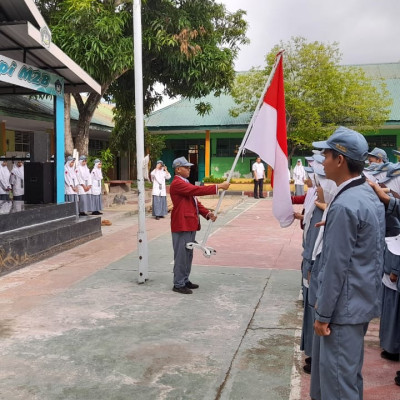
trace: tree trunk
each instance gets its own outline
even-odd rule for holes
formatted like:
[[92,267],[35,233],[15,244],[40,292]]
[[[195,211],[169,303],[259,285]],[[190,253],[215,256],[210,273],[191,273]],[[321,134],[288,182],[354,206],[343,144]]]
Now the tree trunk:
[[75,143],[77,151],[82,155],[88,155],[89,139],[89,133],[90,123],[94,113],[101,99],[101,95],[96,93],[90,93],[85,103],[84,103],[80,94],[73,94],[75,100],[79,111],[79,117],[77,129],[76,143]]
[[65,135],[65,155],[72,155],[74,147],[71,130],[71,118],[70,120],[71,111],[70,113],[71,107],[71,96],[68,92],[68,94],[64,94],[64,113]]

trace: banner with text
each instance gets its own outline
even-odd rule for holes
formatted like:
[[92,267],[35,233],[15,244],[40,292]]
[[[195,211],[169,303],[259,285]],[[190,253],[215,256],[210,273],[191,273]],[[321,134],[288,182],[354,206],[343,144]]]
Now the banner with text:
[[46,71],[9,58],[2,55],[0,55],[0,81],[10,83],[14,85],[31,89],[40,92],[56,96],[64,96],[64,79],[58,75],[50,73]]

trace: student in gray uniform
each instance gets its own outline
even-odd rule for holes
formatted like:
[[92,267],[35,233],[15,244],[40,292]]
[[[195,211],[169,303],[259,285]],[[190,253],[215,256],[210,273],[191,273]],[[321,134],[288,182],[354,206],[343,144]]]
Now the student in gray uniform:
[[[384,208],[371,188],[361,175],[368,152],[368,144],[360,133],[340,126],[327,141],[313,143],[314,147],[324,150],[325,159],[323,163],[326,177],[333,180],[338,186],[337,193],[329,206],[326,218],[320,262],[321,268],[319,275],[314,328],[320,339],[318,368],[322,400],[361,400],[363,396],[363,386],[362,369],[364,353],[364,337],[371,319],[378,316],[380,312],[381,280],[383,265],[384,229]],[[312,373],[311,380],[315,379]]]

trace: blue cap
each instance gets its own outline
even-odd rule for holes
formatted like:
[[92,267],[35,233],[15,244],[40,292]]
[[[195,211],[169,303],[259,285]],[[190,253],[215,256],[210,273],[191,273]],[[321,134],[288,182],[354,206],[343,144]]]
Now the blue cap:
[[99,159],[95,159],[94,162],[94,164],[101,163],[101,160]]
[[319,164],[320,163],[315,163],[313,166],[314,173],[320,176],[325,176],[325,173],[323,165]]
[[314,154],[313,159],[314,160],[321,164],[324,162],[325,158],[323,155],[319,154]]
[[193,165],[193,164],[187,161],[188,160],[184,157],[180,157],[176,159],[175,159],[172,164],[172,168],[174,169],[178,167],[194,166]]
[[338,127],[335,131],[326,141],[312,142],[313,146],[317,148],[324,149],[332,149],[349,158],[356,161],[365,161],[367,157],[368,153],[368,144],[365,138],[360,133],[345,127]]
[[314,172],[313,168],[309,166],[305,166],[304,169],[307,173],[312,173]]
[[66,162],[70,162],[76,159],[74,157],[70,155],[71,156],[67,156],[66,161]]
[[368,155],[376,157],[380,159],[385,162],[389,161],[388,160],[386,152],[382,149],[375,147],[372,151],[368,153]]
[[85,155],[81,155],[79,158],[80,161],[87,160],[87,157]]

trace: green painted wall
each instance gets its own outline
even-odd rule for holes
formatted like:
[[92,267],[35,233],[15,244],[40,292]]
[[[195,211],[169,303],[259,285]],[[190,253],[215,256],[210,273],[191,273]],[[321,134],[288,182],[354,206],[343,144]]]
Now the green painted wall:
[[[215,132],[211,131],[210,137],[211,141],[211,157],[210,174],[217,178],[227,176],[233,164],[235,157],[217,157],[217,138],[242,138],[245,132],[244,131],[232,132]],[[367,140],[370,144],[370,151],[375,146],[384,149],[387,153],[390,161],[397,162],[397,158],[393,154],[391,150],[399,148],[400,140],[400,129],[382,129],[377,133],[370,132],[365,134]],[[245,178],[251,178],[251,165],[255,160],[250,157],[241,157],[238,162],[232,179]],[[185,133],[181,134],[168,134],[165,139],[172,142],[169,147],[175,148],[176,141],[185,140],[205,139],[205,133]],[[199,148],[199,180],[204,179],[205,167],[204,150]],[[168,165],[172,164],[172,160],[176,157],[183,154],[181,150],[179,155],[171,149],[163,151],[163,158]],[[305,158],[304,152],[300,155],[294,155],[291,160],[291,167],[294,167],[298,159],[302,160],[303,165],[307,165]],[[312,155],[311,150],[308,155]]]

